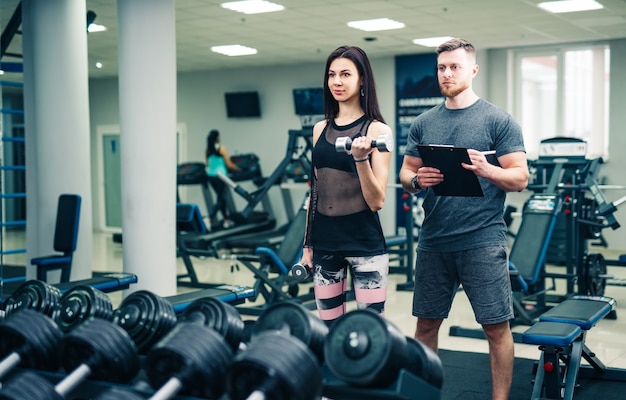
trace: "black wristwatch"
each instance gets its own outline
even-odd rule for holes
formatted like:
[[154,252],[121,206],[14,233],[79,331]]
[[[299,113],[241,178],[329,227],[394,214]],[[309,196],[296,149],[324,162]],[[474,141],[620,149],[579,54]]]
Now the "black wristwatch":
[[415,190],[420,190],[422,189],[419,183],[417,173],[411,180],[411,187]]

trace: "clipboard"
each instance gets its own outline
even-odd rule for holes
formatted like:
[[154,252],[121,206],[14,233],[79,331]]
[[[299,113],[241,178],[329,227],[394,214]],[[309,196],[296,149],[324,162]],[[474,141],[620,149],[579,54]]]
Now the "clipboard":
[[471,171],[464,169],[461,165],[461,163],[471,164],[466,148],[446,145],[429,145],[417,145],[418,149],[424,165],[437,168],[444,174],[444,181],[432,188],[437,196],[452,196],[483,197],[484,195],[477,176]]

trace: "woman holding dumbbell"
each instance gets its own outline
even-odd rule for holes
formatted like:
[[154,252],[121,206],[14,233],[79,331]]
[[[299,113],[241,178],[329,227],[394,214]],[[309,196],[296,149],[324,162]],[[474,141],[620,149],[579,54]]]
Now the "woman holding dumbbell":
[[[330,322],[346,312],[346,278],[350,270],[358,308],[370,308],[383,315],[385,306],[389,258],[378,213],[384,204],[391,154],[387,151],[381,151],[374,141],[381,135],[391,138],[391,128],[385,123],[379,108],[372,69],[366,53],[362,49],[352,46],[341,46],[331,53],[327,60],[324,78],[324,99],[325,119],[314,126],[312,161],[313,168],[312,183],[303,253],[301,263],[311,267],[317,306],[321,319]],[[351,138],[349,149],[338,150],[335,146],[337,138]]]

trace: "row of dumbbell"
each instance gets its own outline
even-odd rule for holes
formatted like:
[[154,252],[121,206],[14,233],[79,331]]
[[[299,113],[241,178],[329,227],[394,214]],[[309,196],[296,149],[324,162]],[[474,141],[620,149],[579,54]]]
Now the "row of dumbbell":
[[[319,367],[325,358],[328,368],[340,379],[354,385],[379,387],[391,384],[401,368],[407,369],[434,386],[440,387],[442,376],[439,358],[413,339],[404,338],[398,330],[377,315],[367,311],[350,313],[338,320],[329,334],[324,323],[303,307],[295,303],[276,303],[268,308],[254,325],[254,340],[239,353],[234,347],[242,347],[230,334],[225,337],[214,330],[188,321],[180,323],[148,352],[146,359],[146,373],[153,388],[159,388],[157,398],[168,399],[180,391],[187,394],[202,397],[224,390],[223,383],[228,381],[222,376],[197,379],[200,370],[217,375],[230,369],[229,378],[233,385],[228,391],[239,390],[239,395],[231,394],[231,398],[246,398],[254,392],[268,393],[268,380],[290,392],[288,398],[316,398],[322,386]],[[49,394],[59,393],[66,394],[88,376],[101,380],[125,383],[136,375],[137,363],[132,339],[115,324],[104,320],[91,319],[66,335],[63,340],[63,365],[66,371],[75,371],[56,386],[41,384],[23,385],[35,377],[23,378],[5,386],[10,393],[13,388],[32,387]],[[43,325],[33,330],[39,333],[30,339],[6,340],[8,327],[19,326],[11,331],[22,336],[17,317],[0,329],[0,341],[13,349],[12,343],[30,343],[25,348],[11,352],[6,358],[15,360],[21,356],[23,367],[55,369],[54,360],[59,358],[42,356],[45,341],[54,342],[52,333],[43,334],[46,330]],[[233,353],[239,358],[227,369],[224,364],[233,361]],[[32,315],[26,324],[32,328],[36,323]],[[300,397],[302,388],[314,397]],[[267,332],[283,332],[279,337],[268,336]],[[49,351],[53,353],[60,346],[52,345]],[[186,377],[189,373],[196,377],[189,382]],[[126,368],[113,367],[121,362]],[[35,396],[25,398],[51,398]]]
[[[2,348],[13,349],[3,359],[3,375],[9,375],[18,364],[27,369],[13,373],[3,384],[0,399],[61,399],[73,393],[87,379],[127,385],[127,389],[116,389],[116,398],[142,398],[148,394],[154,399],[171,399],[179,394],[202,398],[220,398],[227,390],[230,399],[245,399],[257,391],[270,398],[276,398],[274,392],[284,391],[289,386],[294,393],[304,389],[305,397],[290,396],[286,398],[314,399],[309,394],[321,393],[321,374],[317,361],[305,345],[294,336],[276,331],[259,332],[245,349],[236,352],[225,338],[211,328],[189,322],[180,322],[141,359],[128,333],[114,322],[92,317],[64,335],[49,317],[30,309],[24,309],[7,318],[0,329]],[[59,362],[67,375],[55,384],[34,370],[45,367],[55,372]],[[155,392],[149,393],[144,390],[133,390],[132,384],[142,387],[136,380],[141,371]],[[23,338],[28,330],[29,339],[20,345],[18,338]],[[293,373],[294,368],[306,369],[301,376]],[[283,368],[280,374],[275,374],[276,368]],[[92,395],[109,396],[106,392]],[[282,351],[281,358],[275,358]],[[43,358],[47,365],[41,364]]]
[[[281,324],[282,335],[278,337],[255,338],[255,344],[248,349],[246,327],[239,314],[233,306],[211,297],[196,300],[179,316],[177,324],[169,315],[167,303],[157,296],[142,292],[136,292],[127,297],[115,314],[115,322],[108,317],[109,313],[80,311],[81,307],[64,300],[75,297],[69,290],[61,299],[63,310],[51,313],[63,324],[57,325],[48,314],[41,313],[51,306],[37,310],[26,307],[13,307],[0,327],[0,349],[5,361],[0,364],[0,377],[18,365],[27,368],[56,371],[61,367],[71,374],[55,387],[35,382],[36,377],[31,373],[19,377],[11,384],[7,383],[0,398],[22,398],[11,391],[29,387],[39,392],[29,394],[24,398],[52,398],[55,393],[65,396],[87,377],[113,382],[126,383],[137,374],[139,349],[144,349],[146,373],[153,388],[165,385],[158,393],[161,398],[169,398],[182,389],[188,394],[204,397],[223,391],[224,377],[195,379],[200,372],[204,373],[216,368],[219,374],[229,369],[225,367],[240,349],[246,350],[241,363],[257,363],[257,368],[269,373],[278,367],[269,365],[275,357],[274,353],[289,348],[288,354],[299,354],[293,346],[309,349],[303,344],[293,344],[302,341],[289,333],[292,329]],[[253,325],[257,336],[266,331],[278,331],[274,326],[286,318],[291,321],[291,327],[306,341],[306,336],[322,338],[310,343],[321,355],[321,343],[326,331],[325,325],[318,320],[325,332],[313,335],[315,319],[305,320],[293,317],[294,311],[313,317],[310,312],[292,308],[288,316],[284,312],[267,309]],[[74,289],[75,294],[80,293],[81,303],[94,303],[95,295],[85,288]],[[234,363],[232,378],[239,381],[249,368],[238,369]],[[315,371],[309,370],[303,379],[312,384],[317,381],[310,376],[320,374],[317,361]],[[58,318],[65,314],[81,320],[80,324],[67,324],[67,318]],[[287,368],[282,379],[294,380],[292,368]],[[177,375],[181,373],[196,376],[190,383]],[[178,382],[165,384],[164,377],[178,377]],[[251,384],[242,385],[240,381],[233,389],[241,390]],[[38,284],[29,286],[29,290],[46,288]],[[169,329],[165,329],[164,321],[174,322]],[[298,366],[307,365],[301,360],[296,360]],[[294,389],[303,387],[303,382],[294,385]],[[31,305],[41,305],[41,301],[31,301]],[[184,366],[184,371],[172,370]]]

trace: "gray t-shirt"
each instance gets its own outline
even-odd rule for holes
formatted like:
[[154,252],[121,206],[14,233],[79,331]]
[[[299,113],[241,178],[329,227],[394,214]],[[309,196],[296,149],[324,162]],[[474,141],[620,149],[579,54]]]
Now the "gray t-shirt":
[[[506,192],[484,178],[478,177],[485,197],[436,196],[432,189],[427,189],[423,205],[425,216],[418,238],[418,246],[421,250],[432,251],[458,251],[489,246],[506,245],[506,227],[503,217]],[[525,151],[521,128],[509,114],[483,99],[480,99],[469,107],[462,109],[447,109],[443,103],[419,115],[411,125],[405,155],[420,157],[417,144],[431,144],[452,145],[481,151],[496,150],[496,155],[487,155],[487,161],[495,165],[499,165],[497,158],[511,152]]]

